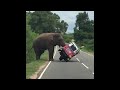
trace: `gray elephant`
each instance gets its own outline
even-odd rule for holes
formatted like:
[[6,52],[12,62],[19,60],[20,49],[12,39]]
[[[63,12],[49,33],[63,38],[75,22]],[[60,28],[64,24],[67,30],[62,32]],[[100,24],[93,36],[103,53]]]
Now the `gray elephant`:
[[36,56],[36,60],[40,59],[41,54],[43,54],[45,50],[48,50],[49,54],[49,60],[52,61],[53,61],[54,46],[58,45],[63,47],[65,44],[65,43],[63,39],[63,38],[60,33],[44,33],[40,35],[33,41],[33,46]]

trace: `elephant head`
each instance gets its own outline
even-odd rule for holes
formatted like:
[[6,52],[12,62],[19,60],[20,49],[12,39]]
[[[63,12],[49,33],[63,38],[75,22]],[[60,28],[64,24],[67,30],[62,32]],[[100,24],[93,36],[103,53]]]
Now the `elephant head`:
[[62,46],[62,47],[65,46],[65,42],[61,34],[59,33],[55,33],[53,36],[54,45],[58,45],[59,47]]

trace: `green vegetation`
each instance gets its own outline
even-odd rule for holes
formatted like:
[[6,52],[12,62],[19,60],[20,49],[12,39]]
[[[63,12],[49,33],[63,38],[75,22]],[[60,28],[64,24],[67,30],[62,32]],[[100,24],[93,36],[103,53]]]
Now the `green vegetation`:
[[74,33],[72,33],[66,34],[66,32],[63,36],[65,41],[68,43],[73,39],[75,40],[75,42],[80,48],[80,50],[83,45],[85,47],[81,49],[84,51],[94,53],[94,21],[93,20],[89,20],[88,14],[85,12],[83,13],[79,13],[76,17],[76,21],[74,29]]
[[84,49],[88,51],[92,51],[93,53],[94,49],[94,21],[93,20],[89,20],[88,13],[84,12],[85,13],[79,13],[76,17],[76,21],[74,29],[74,38],[76,42],[79,46],[84,46]]
[[[29,22],[31,18],[29,14],[27,15],[26,16],[26,63],[28,63],[35,60],[35,54],[32,47],[33,41],[34,40],[37,35],[38,37],[38,34],[34,32],[31,31],[31,26],[27,23]],[[32,48],[32,49],[31,50],[31,48]]]
[[48,61],[48,52],[46,51],[45,53],[41,55],[41,60],[35,60],[31,62],[26,64],[26,77],[27,79],[38,70],[38,68],[42,65],[47,61]]
[[66,34],[66,32],[63,36],[63,37],[66,43],[67,41],[67,43],[71,42],[72,39],[74,39],[73,33]]
[[94,55],[94,51],[93,51],[90,49],[88,49],[84,47],[82,49],[79,45],[79,49],[83,51],[92,55]]
[[32,31],[33,31],[40,34],[42,33],[53,32],[60,32],[64,34],[67,30],[68,26],[68,24],[63,20],[60,21],[60,17],[56,14],[55,13],[53,14],[52,12],[48,11],[36,11],[32,13],[28,13],[31,15],[31,19],[29,23],[31,26]]

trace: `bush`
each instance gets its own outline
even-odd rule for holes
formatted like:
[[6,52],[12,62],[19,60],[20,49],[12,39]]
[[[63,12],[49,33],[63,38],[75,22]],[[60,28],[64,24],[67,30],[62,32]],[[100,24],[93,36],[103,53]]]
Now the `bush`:
[[73,34],[64,34],[63,37],[66,43],[67,41],[67,43],[71,42],[72,38],[73,40]]
[[79,41],[75,42],[79,45],[78,46],[82,47],[80,46],[84,46],[84,50],[85,49],[88,51],[94,51],[94,39],[83,39],[83,41]]
[[31,49],[32,47],[34,38],[38,36],[38,34],[36,34],[36,33],[31,31],[31,29],[29,25],[27,25],[26,28],[26,63],[30,62],[31,61],[35,60],[35,54],[33,49]]

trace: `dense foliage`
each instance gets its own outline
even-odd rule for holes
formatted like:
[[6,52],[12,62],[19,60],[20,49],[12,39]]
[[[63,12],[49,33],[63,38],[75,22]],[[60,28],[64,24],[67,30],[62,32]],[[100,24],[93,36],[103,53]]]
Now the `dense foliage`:
[[83,13],[79,13],[76,17],[76,21],[74,29],[74,38],[79,45],[81,46],[85,46],[86,49],[91,50],[93,51],[94,49],[94,21],[89,19],[88,15],[89,14],[85,12]]

